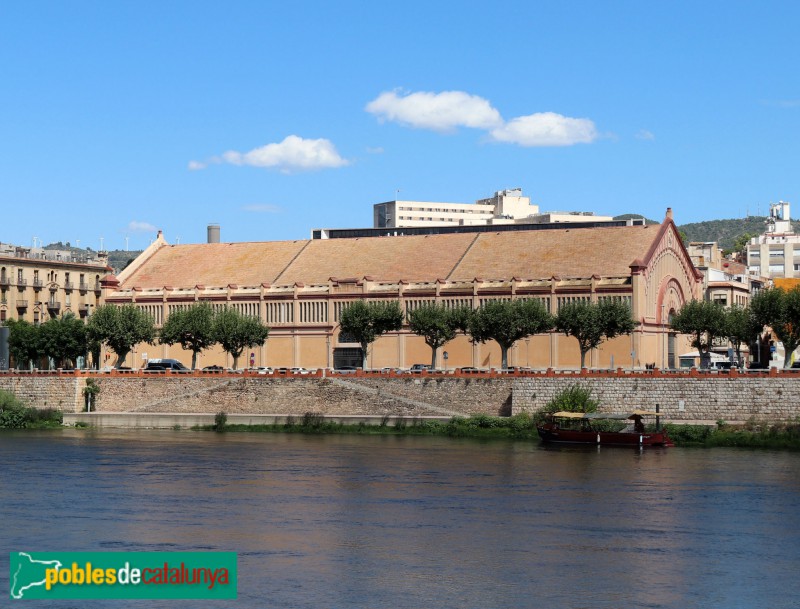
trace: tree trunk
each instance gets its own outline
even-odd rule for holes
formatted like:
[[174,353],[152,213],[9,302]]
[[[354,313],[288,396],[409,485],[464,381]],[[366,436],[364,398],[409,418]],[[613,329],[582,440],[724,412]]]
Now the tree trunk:
[[196,369],[197,355],[198,355],[197,351],[193,351],[192,354],[191,367],[192,371]]
[[239,355],[232,354],[233,359],[233,363],[232,367],[234,370],[238,369],[238,363]]
[[368,349],[369,343],[361,343],[362,351],[362,370],[366,370],[367,369],[367,365]]
[[121,367],[125,360],[129,352],[130,351],[127,351],[120,353],[117,355],[117,359],[114,365],[116,369],[122,368]]
[[432,350],[431,371],[435,370],[436,368],[437,348],[431,346]]
[[501,345],[501,369],[508,369],[508,355],[509,347],[507,346]]
[[581,349],[580,353],[581,361],[580,366],[582,370],[585,366],[585,362],[587,351],[583,349]]

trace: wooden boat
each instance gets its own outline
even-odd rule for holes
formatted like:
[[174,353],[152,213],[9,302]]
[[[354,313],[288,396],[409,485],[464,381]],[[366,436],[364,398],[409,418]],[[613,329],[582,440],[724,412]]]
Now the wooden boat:
[[[674,446],[666,431],[660,428],[659,412],[637,410],[628,413],[618,414],[585,413],[575,412],[557,412],[552,415],[550,421],[536,426],[542,442],[555,443],[586,444],[621,446]],[[602,431],[593,423],[600,420],[613,421],[630,421],[629,426],[620,431]],[[656,416],[656,431],[646,431],[642,418]]]

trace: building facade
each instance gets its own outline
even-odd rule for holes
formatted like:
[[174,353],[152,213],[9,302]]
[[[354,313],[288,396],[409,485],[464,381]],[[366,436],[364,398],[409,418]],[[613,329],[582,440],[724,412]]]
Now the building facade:
[[765,233],[753,238],[747,246],[747,263],[749,272],[754,275],[770,278],[789,278],[800,277],[800,236],[793,232],[790,219],[790,203],[781,201],[770,205],[770,212]]
[[[154,243],[103,290],[105,301],[121,305],[132,303],[148,312],[159,326],[173,312],[205,300],[217,308],[230,307],[259,318],[272,329],[265,345],[248,353],[244,366],[333,367],[360,360],[360,347],[339,331],[341,310],[354,300],[397,301],[406,313],[429,301],[452,307],[465,305],[476,308],[490,300],[537,299],[554,315],[564,303],[612,298],[628,303],[638,324],[635,334],[611,340],[590,354],[590,367],[675,366],[683,338],[669,332],[668,318],[688,300],[701,297],[702,277],[696,272],[680,239],[670,211],[661,225],[389,237],[244,243],[167,244],[160,232]],[[518,341],[510,353],[510,366],[576,368],[581,360],[576,340],[553,332]],[[431,361],[430,349],[406,327],[377,339],[368,353],[369,368],[404,367]],[[443,347],[449,357],[439,367],[500,367],[500,350],[495,343],[473,344],[463,334]],[[148,357],[189,358],[179,347],[138,345],[126,364],[138,369]],[[230,359],[217,348],[201,354],[200,365],[230,365]]]
[[107,256],[100,252],[96,257],[75,257],[68,251],[57,251],[40,248],[29,248],[0,244],[0,320],[17,319],[39,324],[65,313],[70,313],[85,319],[100,302],[102,292],[101,281],[112,270],[108,265]]

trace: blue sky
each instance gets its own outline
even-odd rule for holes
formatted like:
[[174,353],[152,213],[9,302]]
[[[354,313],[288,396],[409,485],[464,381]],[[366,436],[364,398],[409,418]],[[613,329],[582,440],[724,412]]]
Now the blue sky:
[[679,224],[767,212],[770,201],[787,200],[800,206],[800,45],[797,38],[799,2],[407,2],[394,4],[361,2],[44,2],[7,0],[0,7],[0,241],[30,245],[33,238],[100,248],[145,247],[161,228],[169,242],[203,242],[207,223],[220,223],[223,241],[307,239],[313,227],[370,227],[373,203],[395,199],[470,203],[505,188],[521,187],[542,210],[590,210],[600,214],[640,213],[659,220],[670,205]]

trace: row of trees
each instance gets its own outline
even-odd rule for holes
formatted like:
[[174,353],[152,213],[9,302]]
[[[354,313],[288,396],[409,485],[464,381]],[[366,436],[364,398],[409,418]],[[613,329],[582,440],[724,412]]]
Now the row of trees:
[[[467,334],[473,342],[482,343],[495,340],[501,350],[501,367],[508,368],[508,351],[517,340],[555,329],[578,340],[581,356],[581,367],[584,367],[586,354],[606,340],[632,332],[635,326],[629,306],[623,302],[607,299],[596,303],[581,301],[564,305],[556,316],[551,315],[539,301],[533,298],[509,301],[491,301],[476,310],[467,307],[449,308],[437,303],[424,304],[408,313],[409,330],[423,338],[431,350],[431,367],[435,369],[438,350],[454,338],[459,331]],[[342,331],[354,337],[362,346],[363,367],[367,367],[367,354],[370,344],[384,333],[401,329],[405,317],[398,302],[372,303],[357,301],[342,310],[340,322]]]
[[767,326],[784,345],[784,367],[790,366],[793,352],[800,346],[800,286],[796,286],[789,290],[778,288],[770,288],[761,291],[752,298],[748,307],[735,306],[727,309],[720,304],[709,301],[689,301],[673,317],[670,324],[675,331],[692,336],[692,346],[702,354],[709,352],[715,338],[724,338],[730,341],[737,355],[737,360],[741,362],[741,346],[754,344]]
[[117,306],[105,305],[98,307],[86,324],[70,313],[37,326],[24,321],[9,320],[9,350],[18,367],[34,364],[45,358],[55,361],[56,367],[68,368],[74,366],[78,358],[91,354],[95,366],[99,365],[101,348],[104,343],[116,356],[115,368],[119,368],[135,345],[140,343],[153,344],[157,341],[166,345],[180,344],[183,348],[192,352],[191,368],[195,368],[198,354],[216,344],[233,357],[233,367],[238,367],[238,359],[245,349],[262,345],[268,336],[270,330],[255,318],[243,315],[236,309],[226,308],[216,313],[208,303],[199,303],[170,315],[160,331],[156,330],[152,317],[134,305]]

